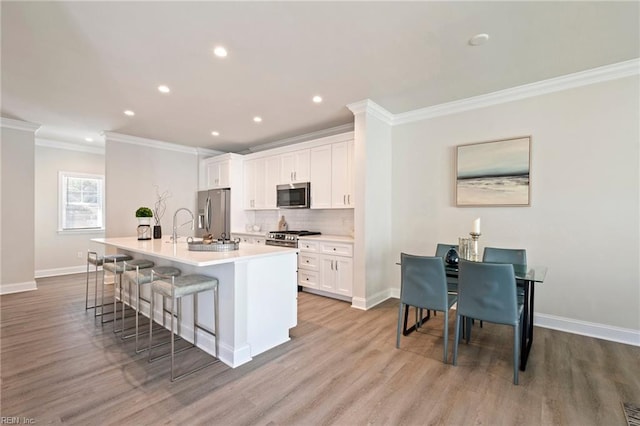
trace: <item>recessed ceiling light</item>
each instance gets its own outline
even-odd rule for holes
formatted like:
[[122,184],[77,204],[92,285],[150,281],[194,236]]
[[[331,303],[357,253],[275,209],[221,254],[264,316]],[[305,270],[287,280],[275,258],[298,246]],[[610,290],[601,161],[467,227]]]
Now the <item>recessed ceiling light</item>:
[[321,103],[322,101],[322,97],[317,95],[312,98],[312,99],[314,103]]
[[168,86],[164,85],[160,85],[159,87],[158,85],[158,89],[161,93],[165,93],[165,94],[170,92],[170,88]]
[[221,134],[217,131],[212,131],[211,134],[213,136],[218,136]]
[[228,53],[227,54],[227,50],[224,47],[220,46],[218,46],[214,48],[214,54],[219,57],[226,57]]
[[480,33],[482,34],[477,34],[470,38],[470,39],[468,43],[472,46],[478,46],[483,44],[487,42],[489,38],[489,35],[484,33]]
[[125,110],[124,113],[125,115],[129,116],[133,116],[136,114],[131,110]]
[[255,116],[253,119],[254,122],[258,123],[262,122],[262,118],[258,116]]
[[93,142],[93,138],[89,137],[88,137],[84,139],[86,140],[84,141],[89,142]]

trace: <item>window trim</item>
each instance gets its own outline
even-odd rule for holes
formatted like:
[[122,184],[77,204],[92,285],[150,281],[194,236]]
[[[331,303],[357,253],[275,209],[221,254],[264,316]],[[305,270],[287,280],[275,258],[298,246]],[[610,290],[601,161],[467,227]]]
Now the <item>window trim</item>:
[[[96,174],[68,171],[58,171],[58,226],[57,233],[62,234],[99,233],[105,231],[106,214],[105,197],[105,176],[100,174]],[[99,179],[101,183],[100,187],[102,198],[102,227],[80,228],[63,228],[64,216],[64,207],[66,198],[66,194],[64,186],[64,179],[69,178],[78,178]]]

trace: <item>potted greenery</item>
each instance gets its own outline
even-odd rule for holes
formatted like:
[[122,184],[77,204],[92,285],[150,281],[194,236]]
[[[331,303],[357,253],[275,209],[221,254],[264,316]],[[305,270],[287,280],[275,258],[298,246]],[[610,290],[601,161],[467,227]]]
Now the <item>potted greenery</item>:
[[153,217],[153,212],[150,208],[146,207],[141,207],[137,209],[135,214],[138,219],[139,225],[150,225],[151,218]]

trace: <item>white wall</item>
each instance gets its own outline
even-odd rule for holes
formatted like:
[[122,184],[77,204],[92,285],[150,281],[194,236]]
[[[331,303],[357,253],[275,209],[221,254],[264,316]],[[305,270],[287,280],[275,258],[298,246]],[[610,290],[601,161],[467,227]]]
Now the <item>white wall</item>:
[[[89,248],[97,250],[101,249],[90,242],[90,238],[104,237],[104,231],[94,232],[74,232],[58,233],[58,200],[59,194],[58,175],[60,171],[84,173],[103,175],[105,170],[104,155],[45,146],[38,144],[35,149],[35,276],[40,277],[86,271],[86,252]],[[82,257],[77,257],[80,252]]]
[[[156,190],[154,185],[158,185],[161,192],[168,190],[172,196],[167,199],[166,212],[161,222],[164,241],[171,235],[173,214],[178,208],[185,207],[195,213],[198,182],[198,158],[195,150],[175,145],[112,134],[107,134],[105,154],[106,174],[106,196],[107,214],[106,237],[114,237],[135,236],[138,224],[134,214],[137,208],[143,206],[153,208],[156,198]],[[179,234],[184,236],[195,234],[188,225],[179,229]],[[180,213],[178,224],[186,222],[189,218],[187,213]]]
[[387,261],[393,257],[392,246],[392,175],[390,166],[392,153],[391,137],[392,133],[390,125],[376,113],[376,105],[369,101],[359,104],[353,104],[348,107],[354,112],[355,121],[354,154],[354,197],[355,201],[354,216],[354,240],[353,307],[368,309],[390,296],[389,287],[392,268]]
[[[584,322],[596,329],[600,325],[607,331],[628,331],[640,341],[640,260],[639,161],[640,149],[639,118],[639,77],[635,76],[600,83],[394,127],[393,132],[393,251],[432,255],[438,242],[456,242],[458,237],[468,235],[474,217],[482,218],[481,246],[518,247],[527,248],[529,263],[549,266],[546,282],[536,287],[536,306],[537,320],[578,327]],[[455,145],[523,135],[532,135],[531,207],[456,208],[453,197]],[[399,275],[396,273],[394,287],[399,288]]]
[[38,126],[16,120],[2,118],[0,133],[1,166],[0,171],[1,179],[2,207],[0,227],[2,238],[0,242],[0,264],[2,268],[0,272],[0,294],[36,289],[36,284],[34,278],[34,151],[35,145],[34,133]]

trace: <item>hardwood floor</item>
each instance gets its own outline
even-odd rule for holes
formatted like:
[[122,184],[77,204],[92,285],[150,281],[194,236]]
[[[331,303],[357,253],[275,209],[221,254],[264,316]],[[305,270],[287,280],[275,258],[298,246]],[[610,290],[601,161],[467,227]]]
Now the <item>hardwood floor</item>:
[[112,331],[112,324],[100,325],[84,307],[84,274],[38,279],[38,291],[1,296],[1,415],[32,419],[37,423],[99,424],[340,425],[380,424],[397,425],[447,424],[530,425],[626,425],[621,406],[622,401],[640,403],[640,348],[539,328],[535,329],[535,339],[526,373],[521,371],[519,387],[512,384],[511,335],[510,328],[491,324],[474,328],[472,343],[460,345],[458,367],[442,363],[442,314],[431,320],[418,332],[401,339],[401,349],[394,348],[398,300],[390,300],[364,313],[346,303],[300,292],[299,297],[298,326],[291,330],[291,341],[255,358],[252,362],[233,370],[221,363],[172,384],[169,380],[169,359],[147,364],[146,354],[134,355],[132,340],[122,342]]

